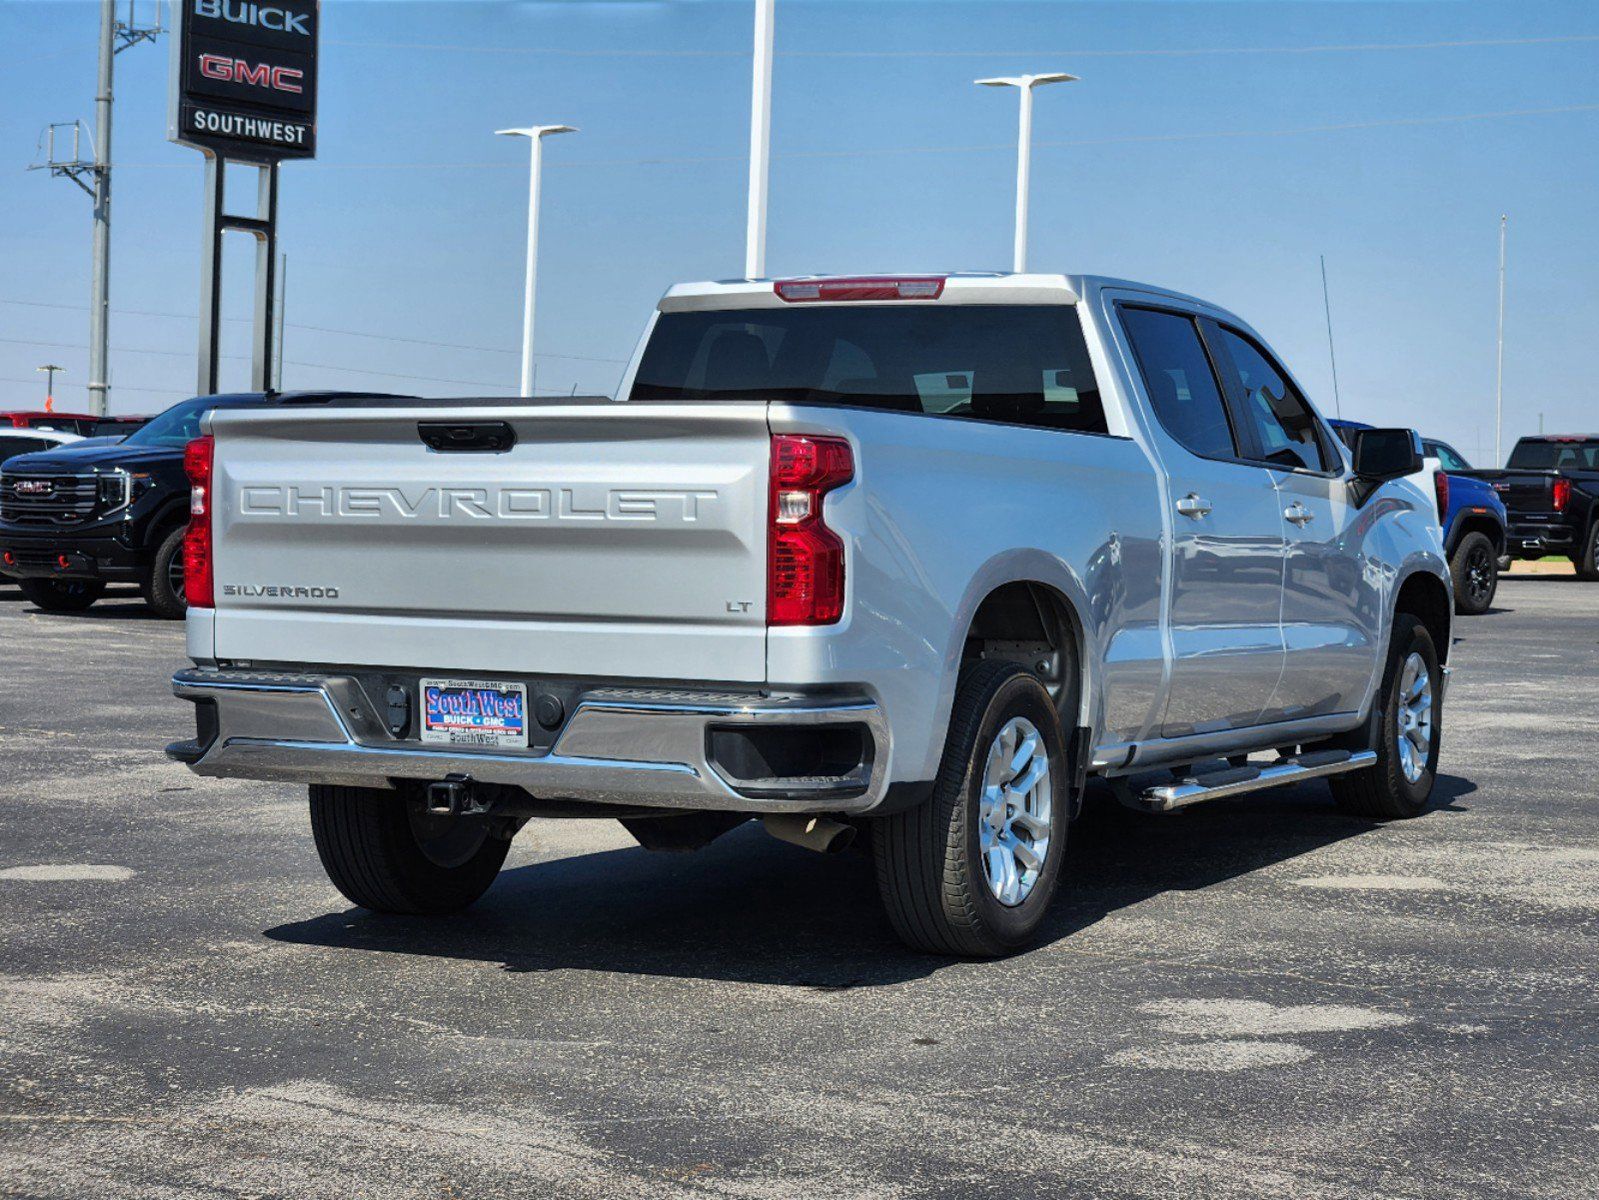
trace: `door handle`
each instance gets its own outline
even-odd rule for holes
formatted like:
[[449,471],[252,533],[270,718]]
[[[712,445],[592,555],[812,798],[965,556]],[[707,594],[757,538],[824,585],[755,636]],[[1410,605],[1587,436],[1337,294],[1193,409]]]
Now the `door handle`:
[[1314,512],[1306,508],[1301,504],[1296,502],[1285,509],[1284,518],[1296,525],[1302,527],[1314,519]]
[[1179,514],[1196,519],[1207,516],[1212,510],[1210,503],[1196,494],[1191,493],[1176,501],[1176,508]]

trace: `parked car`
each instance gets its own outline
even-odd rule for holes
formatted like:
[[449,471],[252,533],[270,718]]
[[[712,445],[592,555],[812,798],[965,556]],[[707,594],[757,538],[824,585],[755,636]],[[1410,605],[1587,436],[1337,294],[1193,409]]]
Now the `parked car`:
[[1477,470],[1471,475],[1489,484],[1503,499],[1510,520],[1506,554],[1513,559],[1536,559],[1550,556],[1569,557],[1579,578],[1590,581],[1599,580],[1599,435],[1543,435],[1523,437],[1514,445],[1504,470]]
[[184,446],[197,434],[201,417],[211,409],[310,402],[327,393],[292,393],[270,399],[260,394],[210,396],[181,401],[126,437],[106,435],[81,448],[66,446],[12,458],[0,468],[0,572],[17,582],[28,599],[46,611],[80,611],[94,604],[112,581],[137,581],[147,602],[161,617],[178,618],[184,614],[182,536],[188,518],[189,484],[183,468]]
[[0,465],[19,455],[36,453],[78,443],[84,440],[76,434],[52,430],[19,428],[0,425]]
[[187,453],[195,500],[187,545],[190,667],[174,677],[176,695],[196,703],[196,736],[168,749],[200,775],[306,782],[316,844],[331,880],[358,906],[411,913],[460,909],[491,885],[516,830],[531,817],[615,815],[646,848],[690,849],[757,815],[777,837],[834,850],[866,826],[889,919],[908,944],[933,952],[993,956],[1028,942],[1065,871],[1068,829],[1090,774],[1110,779],[1125,803],[1151,812],[1324,775],[1347,810],[1379,819],[1420,814],[1434,785],[1452,615],[1450,576],[1430,497],[1405,480],[1423,461],[1413,430],[1361,430],[1351,464],[1287,370],[1244,321],[1211,304],[1157,288],[1089,277],[1025,274],[690,283],[667,291],[614,401],[414,401],[217,409]]
[[[1489,610],[1497,589],[1500,559],[1507,545],[1507,516],[1504,504],[1491,486],[1474,476],[1468,460],[1446,442],[1423,436],[1424,482],[1437,498],[1437,510],[1453,578],[1456,613],[1477,616]],[[1350,447],[1357,431],[1371,427],[1360,422],[1335,419],[1328,422]]]
[[88,414],[42,410],[10,410],[0,412],[0,428],[50,430],[88,436],[95,432],[94,425],[102,419]]

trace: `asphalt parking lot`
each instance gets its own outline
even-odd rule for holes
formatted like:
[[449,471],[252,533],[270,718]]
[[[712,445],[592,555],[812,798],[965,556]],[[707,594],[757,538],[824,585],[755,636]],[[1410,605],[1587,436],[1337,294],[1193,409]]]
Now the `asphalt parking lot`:
[[1437,806],[1420,820],[1377,828],[1338,815],[1321,783],[1149,818],[1096,795],[1072,836],[1069,882],[1037,950],[1000,963],[950,963],[904,952],[879,915],[869,863],[853,853],[826,859],[771,840],[752,825],[691,856],[648,855],[611,821],[529,825],[494,889],[467,915],[441,920],[375,917],[347,907],[318,867],[300,788],[198,779],[159,753],[192,726],[165,679],[183,660],[181,627],[147,618],[131,593],[77,617],[47,616],[0,588],[0,1193],[36,1197],[1026,1196],[1185,1197],[1581,1197],[1599,1193],[1599,709],[1599,587],[1564,578],[1506,579],[1493,614],[1459,622]]

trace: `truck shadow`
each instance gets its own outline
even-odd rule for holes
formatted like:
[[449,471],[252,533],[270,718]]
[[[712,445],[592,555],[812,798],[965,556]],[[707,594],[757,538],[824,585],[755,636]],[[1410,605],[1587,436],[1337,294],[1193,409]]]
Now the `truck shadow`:
[[[652,854],[641,849],[612,850],[535,863],[505,871],[482,900],[464,915],[442,918],[399,917],[349,909],[267,929],[263,936],[286,943],[500,963],[509,972],[575,970],[735,981],[829,991],[890,985],[930,975],[953,961],[906,950],[881,914],[870,857],[853,851],[826,858],[774,841],[751,823],[692,855]],[[1374,830],[1374,825],[1344,816],[1332,806],[1324,785],[1309,784],[1264,795],[1210,803],[1165,818],[1137,814],[1118,805],[1106,790],[1095,788],[1072,834],[1067,881],[1038,940],[1041,947],[1090,927],[1109,915],[1168,892],[1208,888]],[[1464,780],[1444,775],[1430,819],[1460,810],[1456,800],[1476,789]]]

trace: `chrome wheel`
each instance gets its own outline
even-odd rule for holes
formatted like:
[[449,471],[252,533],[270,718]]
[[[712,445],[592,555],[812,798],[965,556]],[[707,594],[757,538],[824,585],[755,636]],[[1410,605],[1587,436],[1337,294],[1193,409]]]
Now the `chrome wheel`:
[[1004,725],[991,744],[984,772],[979,810],[978,838],[985,879],[994,897],[1005,906],[1016,906],[1025,901],[1040,877],[1049,850],[1051,823],[1051,787],[1047,749],[1037,728],[1027,718],[1015,717]]
[[1412,652],[1405,661],[1401,670],[1396,727],[1397,749],[1401,768],[1408,782],[1415,784],[1427,768],[1433,732],[1433,713],[1430,671],[1421,653]]

